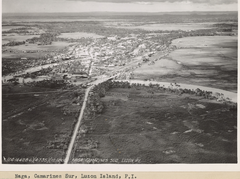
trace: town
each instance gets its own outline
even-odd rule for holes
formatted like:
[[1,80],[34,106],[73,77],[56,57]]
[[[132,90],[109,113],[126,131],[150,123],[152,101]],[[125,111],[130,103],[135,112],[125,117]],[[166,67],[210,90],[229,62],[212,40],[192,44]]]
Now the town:
[[[64,21],[66,15],[62,16],[63,20],[43,21],[26,20],[10,17],[3,21],[2,67],[3,139],[3,158],[16,160],[3,160],[4,163],[75,164],[101,164],[106,163],[125,164],[196,163],[236,163],[237,159],[237,38],[237,13],[224,13],[219,14],[213,13],[197,13],[162,15],[154,14],[130,16],[126,15],[114,15],[110,21],[106,15],[79,21],[73,19],[80,15],[72,15],[73,20]],[[48,160],[22,160],[22,158],[46,159]]]

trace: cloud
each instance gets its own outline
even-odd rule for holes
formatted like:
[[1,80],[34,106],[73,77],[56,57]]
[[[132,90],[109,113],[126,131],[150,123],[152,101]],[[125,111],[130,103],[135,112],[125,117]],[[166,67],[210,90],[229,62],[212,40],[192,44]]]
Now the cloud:
[[152,5],[154,3],[150,2],[144,2],[140,1],[135,3],[138,3],[136,4],[145,5]]
[[203,3],[216,5],[219,4],[231,4],[236,3],[239,1],[237,0],[141,0],[143,1],[139,0],[66,0],[69,1],[73,1],[90,2],[88,1],[95,2],[100,2],[117,3],[135,3],[142,4],[146,5],[151,4],[155,2],[168,2],[172,3],[177,2],[182,2],[199,3]]

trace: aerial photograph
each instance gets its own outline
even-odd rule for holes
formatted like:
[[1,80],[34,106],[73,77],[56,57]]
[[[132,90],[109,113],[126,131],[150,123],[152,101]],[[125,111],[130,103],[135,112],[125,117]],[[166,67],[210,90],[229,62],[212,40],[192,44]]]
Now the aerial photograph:
[[237,123],[238,49],[238,0],[67,0],[2,0],[2,85],[1,152],[2,164],[195,164],[238,164],[237,139],[238,127]]

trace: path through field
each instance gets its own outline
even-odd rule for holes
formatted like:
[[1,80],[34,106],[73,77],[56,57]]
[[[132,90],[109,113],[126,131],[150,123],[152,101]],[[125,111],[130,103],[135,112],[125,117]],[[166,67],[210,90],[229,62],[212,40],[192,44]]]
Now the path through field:
[[84,111],[86,107],[87,99],[88,101],[88,96],[90,91],[94,86],[95,85],[96,85],[103,82],[115,77],[116,75],[115,76],[103,79],[97,80],[91,83],[92,87],[91,85],[90,87],[86,89],[85,95],[83,103],[80,114],[78,120],[78,121],[75,127],[74,132],[71,138],[71,142],[70,143],[67,151],[66,156],[64,163],[65,164],[67,164],[69,161],[72,151],[73,147],[78,131],[79,128],[81,124],[81,119],[82,121]]
[[90,91],[93,86],[90,87],[86,89],[86,90],[84,99],[80,114],[76,125],[71,139],[66,155],[66,157],[64,163],[65,164],[67,164],[69,162],[69,158],[70,158],[73,146],[78,132],[78,130],[80,126],[84,111],[85,107],[86,107],[86,103],[88,98],[88,95]]

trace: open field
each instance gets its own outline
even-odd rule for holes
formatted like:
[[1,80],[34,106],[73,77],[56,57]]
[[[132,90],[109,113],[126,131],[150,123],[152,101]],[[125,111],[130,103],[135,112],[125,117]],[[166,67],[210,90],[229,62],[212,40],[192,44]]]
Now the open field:
[[94,163],[127,163],[131,164],[136,163],[146,164],[163,163],[237,163],[237,108],[231,108],[218,102],[204,99],[198,96],[185,94],[180,96],[169,92],[161,92],[149,87],[132,87],[130,88],[113,88],[106,92],[105,97],[101,98],[104,107],[103,111],[92,119],[86,119],[82,124],[82,130],[88,129],[87,133],[82,134],[80,138],[76,141],[76,147],[73,159],[81,159],[72,163],[87,163],[93,159],[97,158],[101,160]]
[[231,91],[236,92],[237,90],[237,37],[216,36],[211,37],[190,37],[178,39],[174,40],[172,44],[177,46],[179,48],[172,52],[166,57],[156,62],[152,65],[146,64],[139,68],[134,71],[135,77],[137,79],[152,79],[160,81],[183,83],[212,87]]
[[14,53],[13,53],[6,52],[2,53],[2,58],[9,59],[17,60],[21,58],[32,58],[37,59],[43,57],[48,54],[50,53],[46,52],[42,52],[28,53],[21,52],[15,53]]
[[25,40],[30,39],[35,37],[39,37],[39,35],[22,35],[16,34],[12,33],[14,34],[10,34],[6,36],[2,36],[2,40],[10,42],[11,41],[18,41],[16,42],[23,41],[27,41]]
[[50,51],[60,50],[65,48],[67,46],[72,44],[74,43],[62,42],[54,42],[50,45],[41,45],[33,44],[29,44],[26,46],[27,45],[22,45],[9,47],[9,49],[18,50],[25,51],[29,50]]
[[[2,124],[2,132],[3,136],[2,138],[3,148],[2,146],[3,157],[7,160],[3,160],[3,163],[62,163],[65,156],[65,152],[68,146],[78,113],[81,107],[80,105],[81,96],[78,105],[77,98],[73,92],[61,92],[61,91],[54,93],[46,91],[56,90],[57,89],[35,87],[31,87],[22,85],[15,86],[7,85],[3,85],[3,94],[2,99],[3,103]],[[22,158],[28,158],[28,161],[18,161],[11,162],[9,158],[13,159]],[[84,95],[84,91],[78,90],[79,96]],[[29,161],[34,157],[38,158],[38,161]],[[47,161],[39,160],[46,157]],[[24,94],[15,94],[17,93],[26,93]]]
[[2,25],[2,31],[8,31],[12,29],[15,29],[25,27],[23,26],[10,26]]
[[7,40],[3,40],[2,38],[2,45],[9,43],[9,41]]
[[75,39],[79,39],[84,37],[85,38],[89,38],[87,37],[92,38],[100,38],[104,37],[93,33],[76,32],[74,33],[63,33],[59,36],[57,37],[62,38],[66,38]]
[[172,23],[158,24],[152,23],[154,24],[140,25],[137,26],[129,24],[128,25],[124,24],[122,25],[118,25],[114,26],[114,25],[111,26],[107,25],[107,27],[123,28],[130,29],[140,29],[150,31],[156,31],[160,30],[165,31],[180,30],[187,31],[192,30],[209,29],[214,28],[212,25],[215,23]]
[[172,45],[175,45],[180,48],[188,48],[205,47],[211,47],[213,46],[221,48],[237,48],[237,37],[225,36],[203,36],[199,37],[187,37],[179,39],[176,39],[172,41]]
[[[2,58],[6,58],[17,59],[25,57],[26,58],[40,58],[48,54],[52,51],[56,51],[61,50],[68,46],[73,44],[74,43],[62,42],[54,42],[50,45],[42,45],[32,44],[15,46],[5,47],[3,48],[8,50],[7,52],[3,52],[2,54]],[[35,51],[34,53],[30,53],[20,52],[22,51]],[[14,50],[21,51],[16,53],[10,52],[8,52],[12,50]],[[37,52],[38,51],[40,52]]]

